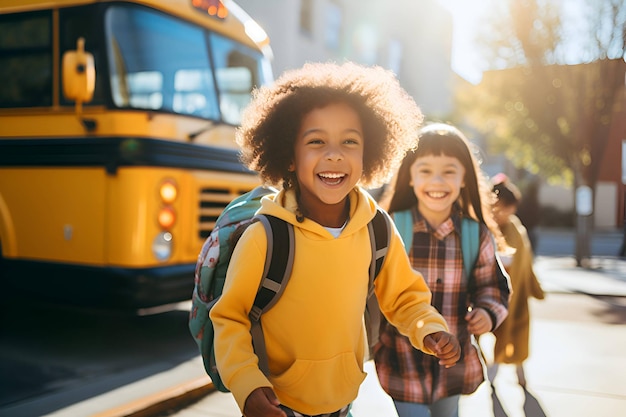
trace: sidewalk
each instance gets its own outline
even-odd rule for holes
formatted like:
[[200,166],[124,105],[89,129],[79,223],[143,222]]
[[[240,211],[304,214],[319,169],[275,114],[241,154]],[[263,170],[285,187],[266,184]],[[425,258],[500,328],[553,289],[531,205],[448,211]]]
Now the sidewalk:
[[542,284],[544,291],[551,292],[581,293],[593,295],[620,296],[626,296],[626,259],[614,257],[595,257],[591,259],[591,265],[586,268],[577,268],[575,258],[569,256],[559,257],[536,256],[535,261],[535,272]]
[[[626,326],[597,322],[563,321],[537,318],[531,314],[531,355],[525,365],[529,392],[524,393],[515,383],[514,369],[503,366],[494,382],[508,417],[524,417],[522,410],[526,401],[527,417],[581,417],[591,415],[595,417],[614,417],[622,414],[626,408],[626,385],[623,378],[626,373]],[[531,302],[531,307],[560,303],[564,305],[564,310],[571,308],[569,298],[564,298],[564,294],[588,294],[593,296],[626,297],[626,260],[612,257],[594,258],[590,268],[578,268],[572,256],[557,257],[537,256],[534,269],[547,295],[546,300]],[[354,417],[398,417],[389,396],[380,388],[372,361],[365,363],[365,370],[368,374],[353,405],[352,413]],[[212,393],[200,401],[174,414],[170,417],[230,417],[241,416],[230,394]],[[493,417],[490,387],[484,382],[474,394],[462,398],[460,417]],[[488,338],[482,343],[486,353],[490,351],[493,341]]]

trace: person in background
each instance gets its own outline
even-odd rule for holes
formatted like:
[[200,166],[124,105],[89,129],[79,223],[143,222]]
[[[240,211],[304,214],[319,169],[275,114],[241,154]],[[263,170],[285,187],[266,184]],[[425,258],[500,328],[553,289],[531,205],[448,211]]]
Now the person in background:
[[[456,128],[448,124],[436,123],[425,126],[420,132],[418,148],[407,153],[396,176],[395,187],[391,187],[388,209],[401,233],[412,233],[412,243],[406,247],[412,266],[423,274],[432,293],[432,305],[440,311],[459,340],[463,353],[462,359],[452,368],[442,366],[430,356],[412,347],[408,339],[391,324],[387,323],[381,328],[380,340],[374,351],[374,359],[380,384],[391,397],[400,417],[449,417],[458,416],[460,394],[472,394],[484,380],[485,371],[472,335],[476,336],[495,330],[506,318],[509,293],[508,278],[498,262],[496,255],[497,245],[492,233],[500,234],[491,216],[492,194],[487,180],[483,177],[465,136]],[[468,278],[464,275],[461,233],[461,220],[467,217],[478,223],[478,257]],[[399,217],[409,211],[409,222],[399,222]]]
[[541,209],[539,201],[539,180],[535,177],[531,177],[525,181],[526,185],[524,190],[523,198],[518,202],[517,207],[516,215],[525,227],[527,232],[533,254],[535,254],[538,246],[538,242],[537,229],[541,221]]
[[497,373],[499,364],[515,364],[519,384],[523,387],[527,386],[522,363],[529,357],[529,323],[530,319],[528,302],[528,298],[544,299],[544,293],[533,269],[533,254],[530,242],[525,228],[515,214],[522,197],[518,188],[503,174],[498,174],[492,178],[493,190],[497,198],[493,209],[494,217],[508,245],[515,249],[512,259],[506,263],[505,267],[510,277],[512,288],[512,294],[509,304],[509,315],[499,327],[493,331],[496,338],[494,350],[494,363],[488,369],[489,380],[493,382]]
[[[407,150],[415,146],[422,116],[416,104],[400,86],[393,74],[379,67],[363,67],[353,63],[339,65],[319,63],[286,72],[270,87],[261,88],[245,112],[237,138],[245,165],[257,171],[266,184],[283,186],[278,193],[263,198],[259,213],[275,216],[293,225],[295,254],[291,278],[279,300],[261,319],[269,365],[269,376],[261,371],[252,345],[249,314],[263,274],[265,255],[268,243],[263,226],[254,222],[243,233],[234,250],[228,269],[223,293],[209,314],[215,327],[215,357],[220,374],[246,417],[346,416],[364,378],[363,366],[365,351],[363,318],[369,286],[369,272],[372,254],[368,226],[379,208],[374,200],[362,187],[385,181]],[[375,281],[375,293],[382,311],[410,340],[411,345],[437,357],[434,361],[444,367],[453,366],[461,356],[457,338],[449,333],[445,320],[430,304],[431,294],[422,276],[412,269],[397,231],[393,230],[383,265]]]

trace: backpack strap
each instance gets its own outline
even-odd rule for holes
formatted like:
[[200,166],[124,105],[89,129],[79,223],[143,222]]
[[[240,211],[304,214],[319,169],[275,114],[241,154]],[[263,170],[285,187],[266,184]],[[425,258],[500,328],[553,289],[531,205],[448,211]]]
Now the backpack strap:
[[403,211],[393,212],[393,219],[396,226],[404,244],[407,254],[409,253],[412,246],[413,240],[413,218],[411,210],[401,210]]
[[[479,223],[473,219],[464,216],[461,220],[461,244],[463,259],[464,278],[468,279],[472,271],[477,259],[480,245],[479,238],[480,238]],[[411,210],[404,210],[393,213],[393,219],[396,226],[405,246],[406,251],[408,254],[412,246],[413,238],[413,218]]]
[[368,348],[366,354],[368,359],[372,359],[373,355],[374,347],[378,341],[382,319],[382,314],[379,307],[377,299],[374,293],[374,282],[383,265],[393,231],[391,219],[386,213],[379,209],[372,220],[368,224],[368,230],[370,239],[372,254],[369,275],[369,284],[364,317],[366,327],[367,345]]
[[377,211],[374,217],[368,224],[368,228],[372,252],[372,260],[370,265],[369,284],[368,296],[372,294],[374,281],[381,269],[386,255],[387,254],[391,235],[391,221],[386,213],[379,209]]
[[[468,283],[468,294],[471,303],[471,295],[474,290],[475,282],[472,278],[472,272],[478,258],[480,242],[480,232],[479,223],[474,219],[464,216],[461,220],[461,242],[463,261],[464,278]],[[488,362],[482,348],[474,334],[470,334],[471,343],[477,350],[479,359],[481,363],[485,381],[490,381],[487,369]]]
[[469,281],[469,278],[472,272],[478,256],[480,243],[479,224],[477,221],[467,217],[463,217],[461,221],[461,243],[463,259],[464,278]]
[[292,272],[294,253],[294,232],[293,225],[279,218],[269,215],[255,215],[265,228],[267,239],[267,250],[263,276],[250,313],[252,340],[255,352],[259,361],[259,367],[265,375],[269,375],[269,368],[264,337],[260,321],[261,315],[270,309],[278,300],[282,294],[288,282]]
[[[278,300],[285,289],[292,272],[295,242],[293,225],[281,219],[268,215],[255,215],[265,228],[267,237],[267,252],[263,276],[249,316],[251,320],[251,332],[254,349],[259,361],[259,367],[265,375],[269,375],[269,369],[264,338],[260,321],[261,315],[270,309]],[[389,246],[392,228],[390,219],[386,213],[379,209],[368,225],[372,254],[372,260],[370,266],[368,297],[368,304],[373,300],[378,311],[377,301],[373,294],[373,281],[381,270]],[[378,329],[379,322],[372,327]]]

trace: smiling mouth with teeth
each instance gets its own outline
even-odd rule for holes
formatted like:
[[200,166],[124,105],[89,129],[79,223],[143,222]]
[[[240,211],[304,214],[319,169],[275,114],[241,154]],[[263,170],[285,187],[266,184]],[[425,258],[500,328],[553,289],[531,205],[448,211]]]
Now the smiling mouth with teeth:
[[427,195],[432,198],[443,198],[448,194],[445,192],[428,192]]
[[325,173],[321,174],[318,174],[318,177],[325,183],[331,185],[335,185],[341,183],[346,176],[346,174],[332,173]]

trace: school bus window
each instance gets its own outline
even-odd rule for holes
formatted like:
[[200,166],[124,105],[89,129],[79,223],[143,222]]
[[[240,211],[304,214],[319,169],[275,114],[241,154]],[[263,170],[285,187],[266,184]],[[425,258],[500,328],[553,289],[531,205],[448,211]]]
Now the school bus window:
[[212,33],[210,39],[211,49],[215,67],[220,68],[243,67],[248,69],[251,75],[252,87],[259,86],[262,77],[260,63],[263,58],[262,54],[223,36]]
[[0,78],[3,86],[0,90],[0,107],[29,107],[48,106],[52,105],[52,61],[51,30],[51,12],[23,14],[18,16],[0,16]]
[[240,122],[241,112],[246,105],[250,102],[251,94],[251,75],[248,68],[238,67],[233,68],[225,68],[217,70],[217,78],[220,91],[220,108],[223,119],[226,123],[237,124]]
[[205,115],[204,110],[210,107],[206,97],[209,95],[215,96],[209,93],[213,88],[213,82],[210,71],[206,70],[183,69],[176,71],[174,82],[175,91],[173,105],[174,112],[188,114],[210,117],[210,114]]
[[[150,109],[161,109],[163,106],[163,74],[155,71],[142,71],[127,75],[127,83],[132,93],[129,98],[131,107]],[[115,93],[113,98],[119,98]],[[114,93],[118,92],[115,89]]]
[[[110,63],[110,73],[113,101],[117,106],[159,110],[202,117],[210,119],[219,119],[219,109],[210,64],[206,34],[202,29],[159,12],[137,6],[118,5],[108,8],[105,19]],[[192,77],[188,80],[181,81],[188,76]]]
[[216,73],[217,87],[220,94],[220,107],[224,121],[233,124],[239,124],[242,109],[250,102],[252,88],[259,85],[263,75],[259,63],[262,59],[262,55],[250,49],[227,38],[212,33],[211,40],[211,50]]

